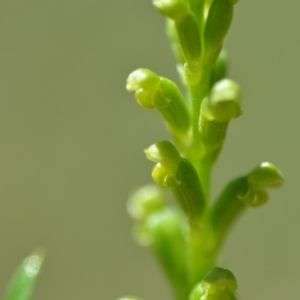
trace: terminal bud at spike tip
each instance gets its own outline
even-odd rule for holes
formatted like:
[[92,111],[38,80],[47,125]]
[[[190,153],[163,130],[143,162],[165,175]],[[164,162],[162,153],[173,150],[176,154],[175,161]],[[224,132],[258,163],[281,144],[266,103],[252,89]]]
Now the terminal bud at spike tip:
[[267,162],[264,162],[254,169],[248,174],[247,179],[249,183],[252,187],[256,189],[275,188],[279,187],[283,185],[284,181],[283,177],[280,171],[276,166],[271,163]]
[[137,189],[131,194],[127,203],[127,209],[129,213],[134,219],[139,220],[143,220],[149,215],[154,212],[159,210],[166,206],[166,202],[162,193],[160,189],[156,186],[152,184],[148,184]]
[[153,0],[153,5],[164,15],[169,18],[174,20],[178,20],[182,19],[185,15],[189,13],[189,5],[188,0]]
[[241,90],[239,86],[234,81],[227,79],[223,79],[215,84],[212,88],[211,92],[206,103],[206,107],[203,112],[204,116],[211,121],[222,122],[226,122],[233,118],[239,117],[242,113],[241,106]]

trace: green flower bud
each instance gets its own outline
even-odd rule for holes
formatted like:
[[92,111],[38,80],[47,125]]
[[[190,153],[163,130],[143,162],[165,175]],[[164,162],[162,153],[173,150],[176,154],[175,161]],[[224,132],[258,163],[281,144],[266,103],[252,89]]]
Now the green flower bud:
[[150,91],[142,89],[140,89],[135,92],[135,96],[136,100],[141,106],[145,108],[152,109],[156,108],[155,97],[154,98],[156,91]]
[[284,182],[284,180],[282,174],[278,168],[274,165],[268,162],[264,162],[250,172],[247,177],[249,183],[252,188],[255,189],[276,188],[281,186]]
[[199,219],[205,209],[205,201],[204,196],[198,177],[197,173],[193,166],[189,162],[188,160],[182,158],[173,144],[167,141],[164,141],[153,145],[146,149],[145,152],[148,159],[157,163],[152,172],[153,180],[160,186],[164,188],[171,189],[179,205],[186,214],[191,222]]
[[191,223],[198,223],[198,222],[206,207],[205,198],[203,192],[196,170],[188,160],[182,159],[178,167],[177,172],[177,178],[181,184],[177,186],[177,188],[172,190],[173,194],[179,205],[183,210],[185,212]]
[[[171,128],[177,131],[181,132],[185,132],[189,129],[190,123],[190,116],[185,102],[183,97],[175,83],[174,83],[168,79],[161,77],[161,82],[160,89],[165,97],[164,99],[168,99],[169,103],[167,107],[158,107],[159,112],[161,113]],[[156,104],[158,101],[156,99]]]
[[203,289],[207,291],[209,294],[216,295],[220,293],[218,292],[234,293],[237,289],[237,282],[232,272],[228,270],[217,267],[212,270],[203,278],[202,283]]
[[182,65],[185,63],[185,59],[178,37],[176,29],[176,26],[174,21],[170,19],[167,19],[166,24],[166,32],[170,42],[172,51],[178,63]]
[[183,67],[183,69],[185,80],[185,84],[191,85],[198,85],[201,78],[201,73],[199,68],[199,64],[196,63],[192,64],[185,63]]
[[217,267],[212,270],[206,275],[204,277],[200,283],[193,289],[190,295],[189,300],[231,300],[236,299],[235,292],[237,289],[237,283],[235,278],[232,272],[228,270]]
[[126,88],[129,91],[135,91],[139,89],[142,89],[150,91],[157,90],[160,84],[160,80],[159,76],[152,71],[148,69],[137,69],[130,74],[127,79]]
[[152,177],[155,183],[159,185],[160,187],[168,189],[172,189],[176,188],[180,185],[180,181],[177,179],[176,172],[175,170],[171,170],[162,165],[158,163],[155,166],[153,169],[152,173]]
[[201,52],[201,46],[200,33],[199,28],[197,22],[192,14],[187,14],[185,17],[175,23],[179,41],[186,60],[188,64],[196,63],[199,61]]
[[189,13],[189,4],[188,0],[153,0],[153,5],[164,15],[169,18],[174,20],[178,20],[182,19],[185,15]]
[[219,55],[217,60],[212,70],[210,78],[210,87],[211,87],[217,82],[221,80],[226,77],[228,68],[228,56],[226,50],[223,48]]
[[253,207],[256,207],[264,205],[269,199],[268,193],[264,190],[254,190],[250,188],[249,189],[245,194],[241,194],[239,195],[239,199],[243,201],[246,204]]
[[146,156],[148,159],[157,163],[161,163],[164,167],[173,171],[176,171],[181,160],[180,154],[176,148],[171,142],[167,141],[163,141],[152,145],[147,149],[145,151]]
[[166,202],[164,196],[161,191],[158,187],[152,184],[148,184],[137,189],[132,193],[127,204],[127,208],[128,212],[134,219],[139,220],[143,220],[149,215],[154,212],[159,210],[166,206]]
[[216,247],[219,247],[224,237],[227,233],[229,229],[236,220],[246,208],[247,204],[241,198],[246,195],[249,190],[249,187],[246,176],[242,176],[235,179],[230,182],[223,190],[220,194],[215,203],[212,209],[210,217],[214,229],[217,236],[218,242]]
[[204,30],[204,37],[205,51],[208,61],[208,63],[213,64],[222,48],[223,42],[230,27],[232,21],[233,15],[233,4],[228,0],[214,0],[211,5],[208,14]]
[[184,99],[175,83],[168,79],[160,77],[150,70],[146,69],[138,69],[130,74],[127,80],[127,89],[130,91],[136,91],[135,96],[138,103],[143,107],[150,109],[157,108],[166,121],[169,126],[169,129],[173,132],[185,132],[189,129],[190,119],[189,114]]
[[185,264],[185,260],[182,258],[186,256],[186,243],[183,232],[184,231],[182,219],[180,217],[174,210],[169,209],[165,209],[150,215],[147,219],[145,225],[147,231],[151,241],[150,245],[153,251],[164,270],[167,276],[174,286],[180,287],[184,286],[188,277],[186,273]]
[[223,79],[215,84],[212,88],[211,92],[206,102],[206,106],[203,110],[203,115],[209,120],[219,122],[228,122],[230,119],[238,117],[242,114],[241,105],[241,89],[236,83],[231,80],[227,79]]

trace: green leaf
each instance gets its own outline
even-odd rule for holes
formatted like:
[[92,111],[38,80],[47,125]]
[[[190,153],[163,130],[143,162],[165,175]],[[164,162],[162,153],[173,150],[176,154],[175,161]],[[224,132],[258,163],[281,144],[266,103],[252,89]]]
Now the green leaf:
[[14,274],[8,286],[5,298],[5,300],[29,300],[31,297],[35,283],[39,274],[44,257],[42,253],[34,253],[26,258],[19,267]]

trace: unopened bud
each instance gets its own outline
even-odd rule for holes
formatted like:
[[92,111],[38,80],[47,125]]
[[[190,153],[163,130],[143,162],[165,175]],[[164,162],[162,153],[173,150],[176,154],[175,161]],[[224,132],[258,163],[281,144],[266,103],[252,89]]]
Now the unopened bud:
[[204,277],[200,283],[193,289],[190,295],[189,300],[236,300],[235,292],[237,289],[237,283],[235,278],[232,272],[228,270],[216,267],[212,270],[206,275]]
[[145,151],[146,157],[150,160],[161,164],[166,168],[172,170],[177,170],[179,164],[181,160],[180,154],[176,148],[171,142],[167,141],[164,141],[154,144],[147,149]]
[[155,183],[159,185],[160,187],[168,189],[173,189],[177,188],[180,184],[180,181],[177,179],[176,172],[175,170],[171,170],[162,165],[158,163],[155,166],[153,169],[152,173],[152,177]]
[[130,74],[127,79],[126,88],[129,91],[135,91],[139,89],[143,89],[148,91],[152,91],[157,89],[158,88],[160,83],[160,79],[159,76],[152,71],[148,69],[137,69]]
[[268,162],[263,162],[257,167],[248,174],[247,178],[250,185],[255,189],[276,188],[281,186],[284,182],[283,176],[282,175],[279,169],[274,165]]
[[188,64],[198,63],[201,53],[201,44],[199,27],[195,18],[192,14],[187,14],[186,16],[177,22],[175,22],[177,32],[179,41],[186,60]]
[[206,55],[209,56],[209,63],[214,63],[223,45],[223,42],[230,27],[232,21],[233,15],[233,4],[228,0],[214,0],[210,6],[204,30],[204,40]]
[[166,202],[162,193],[160,189],[156,186],[152,184],[148,184],[135,190],[131,195],[127,203],[127,209],[129,213],[134,219],[139,220],[143,220],[149,215],[155,211],[159,210],[166,206]]
[[264,205],[267,201],[268,203],[269,197],[267,191],[263,190],[254,190],[250,188],[249,189],[245,194],[241,194],[239,195],[239,199],[243,201],[246,204],[253,207],[258,207]]
[[215,84],[212,88],[211,92],[206,103],[207,106],[204,108],[203,113],[204,117],[211,121],[222,122],[226,122],[233,118],[239,117],[242,113],[241,106],[241,89],[236,83],[231,80],[227,79],[223,79]]
[[156,104],[154,98],[156,91],[151,91],[140,89],[138,89],[135,93],[135,97],[137,102],[143,107],[145,108],[152,109],[156,108]]
[[183,223],[179,214],[175,210],[165,209],[150,215],[146,220],[145,225],[150,241],[150,246],[158,259],[167,275],[172,281],[182,285],[182,275],[186,267],[185,262],[182,258],[185,256],[186,246],[186,241],[183,235]]

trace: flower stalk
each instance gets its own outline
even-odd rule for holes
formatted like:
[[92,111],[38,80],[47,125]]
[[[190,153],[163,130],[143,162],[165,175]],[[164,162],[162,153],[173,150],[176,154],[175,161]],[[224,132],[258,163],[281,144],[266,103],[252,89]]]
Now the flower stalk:
[[[127,80],[127,91],[134,91],[137,102],[143,107],[150,109],[157,109],[163,118],[173,141],[163,141],[154,144],[145,150],[146,157],[155,163],[151,176],[158,187],[170,191],[175,203],[158,200],[164,197],[153,197],[150,191],[146,202],[143,195],[139,202],[135,196],[129,200],[130,206],[144,207],[148,213],[132,214],[136,209],[131,208],[130,213],[134,216],[138,240],[152,249],[173,288],[175,298],[179,300],[214,300],[237,299],[236,294],[237,285],[233,274],[228,270],[218,267],[218,257],[225,239],[236,220],[250,207],[259,207],[268,201],[268,189],[280,187],[284,181],[280,171],[272,163],[264,162],[249,172],[230,181],[217,198],[211,199],[210,184],[212,171],[224,145],[230,121],[242,115],[242,94],[240,86],[227,76],[228,59],[224,44],[227,34],[232,22],[236,0],[153,0],[154,7],[166,18],[168,37],[176,59],[177,70],[186,92],[186,98],[174,82],[147,69],[139,69],[131,73]],[[136,215],[143,215],[142,219]]]

